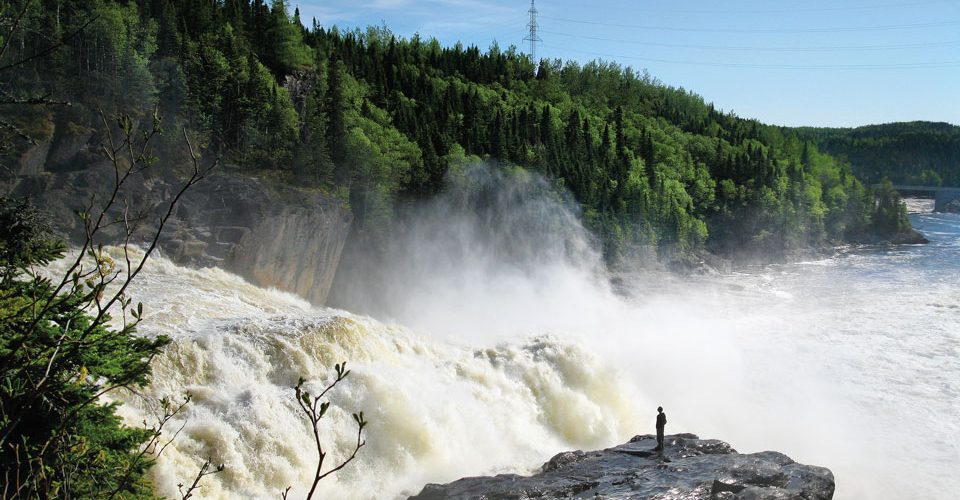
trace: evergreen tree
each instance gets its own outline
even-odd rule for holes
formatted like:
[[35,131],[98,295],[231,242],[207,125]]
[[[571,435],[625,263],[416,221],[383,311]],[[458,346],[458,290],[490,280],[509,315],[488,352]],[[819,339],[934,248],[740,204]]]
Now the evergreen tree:
[[329,60],[328,68],[327,87],[325,113],[327,118],[326,131],[326,143],[332,161],[335,166],[334,173],[334,181],[338,184],[347,184],[350,178],[349,169],[347,163],[345,109],[342,78],[342,63],[334,57]]

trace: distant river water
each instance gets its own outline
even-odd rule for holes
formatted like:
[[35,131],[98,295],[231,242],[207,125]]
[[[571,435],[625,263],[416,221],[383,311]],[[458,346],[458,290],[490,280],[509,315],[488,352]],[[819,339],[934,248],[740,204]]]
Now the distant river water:
[[[696,295],[709,304],[717,329],[728,343],[720,343],[735,354],[736,371],[720,367],[721,382],[708,381],[695,395],[713,401],[715,412],[681,396],[673,404],[682,414],[699,414],[688,422],[701,433],[726,437],[744,452],[777,448],[799,461],[830,467],[838,478],[837,498],[955,498],[960,488],[960,214],[912,213],[911,221],[930,241],[928,245],[891,246],[848,249],[836,257],[786,265],[770,266],[725,277],[711,290]],[[689,395],[689,386],[675,385],[670,391]],[[714,401],[727,395],[733,404]],[[925,204],[913,202],[910,208],[923,209]]]
[[[126,420],[136,426],[156,413],[156,398],[191,393],[193,400],[171,424],[171,432],[184,426],[151,473],[159,494],[177,497],[176,484],[190,482],[205,459],[227,465],[223,473],[205,477],[201,495],[208,498],[275,498],[289,485],[292,497],[305,496],[317,460],[310,431],[298,413],[291,388],[299,376],[318,382],[328,378],[335,363],[347,360],[353,374],[330,395],[333,403],[320,432],[330,466],[349,454],[355,441],[350,412],[363,409],[371,423],[357,460],[319,485],[324,498],[391,499],[415,493],[427,482],[445,482],[469,475],[532,471],[560,450],[605,448],[653,431],[657,405],[666,407],[667,433],[690,432],[727,441],[742,452],[778,450],[801,462],[829,467],[837,475],[837,498],[956,498],[960,478],[960,215],[911,214],[912,223],[932,241],[929,245],[845,249],[834,257],[691,280],[641,273],[628,281],[629,295],[614,292],[598,270],[602,260],[588,249],[589,237],[571,210],[550,229],[567,235],[561,238],[528,237],[529,251],[518,248],[528,231],[506,231],[507,238],[485,248],[490,231],[471,231],[471,220],[459,220],[457,230],[425,231],[418,241],[453,234],[462,240],[443,256],[430,252],[444,244],[435,238],[416,248],[425,265],[404,264],[406,281],[394,281],[409,302],[406,314],[378,319],[311,305],[291,294],[261,289],[219,269],[186,269],[160,257],[152,259],[131,292],[146,305],[142,335],[167,334],[174,342],[154,363],[153,383],[138,395],[118,393]],[[550,199],[508,212],[536,222],[568,208]],[[505,241],[514,246],[507,259],[495,250]],[[542,251],[546,241],[555,241],[557,251]]]

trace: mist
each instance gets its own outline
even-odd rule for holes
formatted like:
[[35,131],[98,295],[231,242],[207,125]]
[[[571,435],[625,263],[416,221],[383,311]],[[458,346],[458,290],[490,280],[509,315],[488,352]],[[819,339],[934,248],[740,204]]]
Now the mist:
[[[371,422],[367,446],[351,466],[320,485],[322,495],[334,498],[396,498],[415,493],[425,484],[481,474],[531,472],[561,450],[605,448],[654,431],[655,408],[662,404],[668,416],[667,434],[688,432],[729,442],[742,453],[777,450],[802,463],[830,467],[837,479],[837,498],[935,497],[943,490],[960,486],[954,467],[960,460],[957,375],[960,371],[955,342],[960,304],[954,283],[937,274],[956,253],[958,242],[948,238],[949,215],[931,221],[932,247],[890,249],[785,265],[756,267],[711,277],[680,277],[655,271],[617,276],[616,290],[574,201],[548,181],[524,171],[476,165],[454,172],[443,195],[406,212],[383,253],[352,253],[352,283],[350,312],[315,307],[294,295],[258,287],[220,269],[184,269],[163,258],[152,259],[130,292],[148,305],[142,335],[171,335],[174,343],[155,361],[153,382],[140,393],[118,394],[123,416],[131,426],[153,417],[150,401],[191,393],[194,400],[173,424],[184,428],[151,473],[160,494],[176,495],[173,485],[192,476],[207,457],[227,465],[224,473],[206,478],[204,494],[213,498],[270,497],[289,486],[299,496],[316,456],[289,389],[300,376],[315,383],[328,378],[331,365],[349,359],[353,374],[331,397],[333,408],[322,438],[334,460],[351,452],[350,411],[363,409]],[[922,259],[942,259],[926,275],[916,269]]]
[[[790,266],[766,267],[710,278],[681,278],[656,271],[617,277],[625,283],[614,292],[599,252],[570,196],[535,174],[477,164],[453,173],[440,197],[409,210],[383,256],[352,255],[364,264],[347,267],[366,271],[347,275],[350,291],[339,290],[341,306],[440,337],[475,346],[549,333],[597,354],[602,363],[621,373],[620,390],[635,393],[632,411],[650,426],[624,430],[621,441],[635,434],[652,433],[655,408],[663,404],[671,418],[667,433],[686,432],[727,440],[743,453],[775,449],[797,460],[832,468],[838,479],[837,497],[883,497],[921,492],[916,483],[936,484],[948,476],[948,467],[936,464],[916,465],[926,460],[918,451],[896,445],[889,437],[901,420],[912,418],[900,400],[874,401],[870,396],[882,392],[894,366],[871,366],[869,341],[842,338],[864,330],[866,339],[886,321],[882,314],[866,318],[845,309],[842,298],[874,283],[838,282],[835,270],[844,266],[828,259]],[[897,303],[895,288],[879,297],[861,296],[855,303]],[[934,418],[919,433],[936,442],[940,422]],[[948,465],[955,448],[946,448],[941,457]],[[823,290],[843,291],[824,295]]]
[[579,208],[570,195],[536,175],[518,168],[499,168],[480,163],[451,171],[443,193],[431,200],[405,209],[382,253],[362,248],[345,252],[343,268],[338,274],[333,294],[334,306],[443,336],[491,340],[508,338],[514,335],[589,325],[610,313],[612,295],[603,263],[591,234],[582,226]]

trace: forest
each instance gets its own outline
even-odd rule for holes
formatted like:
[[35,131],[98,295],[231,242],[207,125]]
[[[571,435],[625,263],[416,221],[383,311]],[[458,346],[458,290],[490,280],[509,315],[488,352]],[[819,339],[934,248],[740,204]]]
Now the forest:
[[887,178],[898,184],[933,186],[960,186],[960,127],[947,123],[919,122],[914,122],[864,126],[856,128],[800,128],[792,130],[800,137],[817,144],[820,149],[849,162],[855,175],[865,183],[875,183]]
[[[156,111],[168,132],[160,162],[173,172],[186,158],[176,132],[185,128],[208,157],[222,157],[224,167],[326,192],[342,201],[355,215],[352,241],[375,245],[389,235],[398,208],[439,192],[449,169],[473,161],[516,165],[544,175],[580,203],[584,222],[598,238],[608,262],[616,263],[638,247],[668,258],[708,251],[724,255],[781,258],[792,250],[888,236],[909,225],[901,215],[879,213],[898,203],[883,203],[856,178],[850,164],[820,151],[814,138],[724,112],[686,89],[667,86],[647,73],[603,61],[581,64],[546,59],[535,62],[514,47],[441,46],[434,38],[397,38],[385,26],[347,30],[303,20],[286,0],[20,0],[3,3],[8,26],[16,19],[19,27],[4,40],[0,76],[5,100],[20,105],[2,107],[5,176],[17,175],[16,159],[33,145],[49,140],[55,129],[100,140],[99,113],[127,113],[141,124]],[[53,41],[63,45],[44,54]]]
[[[156,173],[198,182],[198,163],[325,194],[353,212],[353,224],[347,246],[383,246],[405,207],[439,194],[451,172],[475,162],[539,173],[562,195],[573,197],[609,264],[618,265],[643,251],[665,260],[690,258],[706,251],[729,257],[783,259],[798,249],[819,248],[841,242],[880,241],[911,231],[905,210],[889,181],[872,190],[858,180],[911,179],[914,166],[863,166],[875,149],[907,147],[881,133],[779,128],[724,112],[690,91],[666,85],[649,74],[608,62],[535,61],[513,47],[444,46],[431,38],[394,36],[386,26],[342,30],[305,19],[283,0],[0,0],[0,186],[7,188],[20,178],[85,167],[72,159],[51,157],[41,166],[31,164],[32,152],[56,142],[112,145],[104,148],[119,173],[150,165]],[[158,442],[160,429],[133,429],[122,425],[112,406],[96,403],[111,388],[143,386],[150,373],[149,361],[170,339],[135,336],[142,309],[122,292],[103,298],[116,264],[93,241],[101,222],[79,213],[89,236],[72,269],[58,282],[37,271],[69,254],[40,209],[0,195],[0,455],[7,496],[53,497],[94,496],[150,497],[148,450]],[[922,128],[911,144],[943,144],[944,159],[956,158],[956,128],[935,134]],[[124,165],[111,141],[120,132],[127,146],[154,141],[159,156],[140,154]],[[956,182],[956,173],[911,163],[941,182]],[[184,499],[200,479],[223,469],[206,462]],[[118,303],[123,326],[111,328],[109,310]],[[163,418],[169,419],[183,405],[164,400]],[[85,253],[97,264],[83,274],[78,270]],[[354,418],[363,431],[362,412]]]

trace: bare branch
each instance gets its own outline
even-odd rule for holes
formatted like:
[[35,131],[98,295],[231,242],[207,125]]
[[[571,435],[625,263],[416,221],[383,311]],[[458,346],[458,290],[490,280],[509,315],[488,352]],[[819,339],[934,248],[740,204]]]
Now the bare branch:
[[0,59],[4,56],[15,34],[18,30],[21,22],[28,8],[32,2],[32,0],[25,0],[22,9],[17,13],[12,26],[9,32],[3,41],[3,43],[0,47]]
[[0,89],[0,105],[42,105],[40,106],[57,105],[68,106],[71,104],[67,101],[63,101],[51,99],[49,94],[39,95],[35,95],[27,97],[23,97],[17,96],[5,90]]
[[[163,429],[169,421],[181,412],[193,398],[188,394],[181,403],[175,406],[166,398],[159,400],[164,413],[157,417],[157,422],[150,430],[150,437],[147,443],[143,445],[137,455],[132,458],[123,477],[114,490],[107,498],[113,498],[118,495],[131,478],[138,465],[147,462],[152,462],[159,458],[165,450],[181,432],[185,426],[185,421],[165,444],[160,445]],[[146,419],[143,426],[147,426]],[[159,450],[156,449],[160,444]]]
[[207,459],[201,467],[199,472],[190,486],[184,491],[183,488],[183,484],[178,484],[178,490],[181,492],[182,496],[181,500],[186,500],[192,497],[194,490],[199,489],[199,483],[204,477],[222,472],[225,467],[223,463],[210,470],[211,464],[211,460]]
[[358,452],[365,445],[365,441],[362,438],[362,432],[365,422],[361,425],[358,425],[357,440],[355,448],[350,456],[344,462],[318,477],[315,481],[316,482],[338,471],[355,459]]
[[[106,143],[101,149],[114,166],[114,183],[95,220],[91,211],[96,199],[93,195],[86,211],[82,213],[85,232],[85,240],[76,258],[64,273],[49,300],[41,308],[33,308],[36,312],[34,320],[27,330],[32,331],[36,328],[37,322],[61,301],[67,299],[60,294],[71,280],[71,276],[82,269],[82,263],[85,256],[92,256],[96,261],[98,253],[98,248],[95,243],[97,233],[106,226],[104,221],[109,211],[121,200],[120,191],[134,172],[134,168],[123,169],[119,154],[131,140],[133,132],[128,119],[118,118],[124,137],[119,146],[110,130],[110,126],[105,114],[100,110],[101,121],[106,131]],[[80,336],[81,340],[85,339],[102,321],[106,313],[125,293],[132,280],[141,272],[146,262],[158,245],[160,236],[180,200],[189,188],[201,180],[219,165],[219,157],[208,166],[202,167],[198,156],[185,130],[183,134],[191,159],[193,173],[169,202],[165,211],[153,232],[143,256],[128,274],[127,279],[116,293],[105,302],[97,301],[98,312],[91,324]],[[6,359],[13,359],[26,340],[26,335],[23,340],[11,345]],[[155,116],[153,131],[145,136],[144,143],[149,142],[159,130],[159,118]],[[144,158],[144,154],[134,154],[133,159]],[[5,441],[0,440],[0,446]]]
[[[171,217],[179,201],[189,188],[201,180],[220,163],[218,158],[210,165],[201,169],[199,157],[195,154],[185,132],[184,134],[190,152],[194,169],[194,173],[168,203],[166,211],[160,219],[147,248],[133,272],[129,273],[129,278],[105,305],[107,310],[123,295],[133,279],[141,272],[147,260],[156,248],[159,242],[159,238],[164,228]],[[101,321],[104,313],[102,311],[94,320]],[[94,329],[90,327],[81,337],[82,339]]]
[[[39,323],[56,307],[68,300],[74,300],[79,290],[81,277],[90,289],[80,300],[96,306],[96,314],[85,329],[75,338],[61,340],[36,356],[50,356],[48,372],[52,370],[58,356],[64,357],[64,347],[72,354],[89,347],[86,343],[88,337],[102,325],[108,312],[118,301],[126,308],[126,292],[132,281],[143,269],[148,259],[156,248],[165,225],[173,215],[175,207],[187,190],[202,179],[219,164],[219,158],[207,167],[201,167],[199,158],[185,132],[184,137],[191,155],[193,173],[169,202],[152,233],[149,244],[142,257],[135,265],[129,259],[125,277],[118,291],[104,298],[105,288],[119,278],[119,272],[104,271],[104,249],[96,243],[97,233],[104,227],[107,215],[118,202],[126,202],[120,195],[123,186],[146,159],[147,144],[159,131],[159,118],[155,116],[153,131],[144,135],[144,143],[134,150],[132,146],[133,131],[129,118],[119,117],[118,122],[123,132],[123,140],[117,145],[105,115],[101,110],[101,119],[106,132],[106,143],[102,149],[114,168],[114,183],[108,196],[98,208],[100,212],[94,216],[92,211],[97,197],[92,196],[85,212],[80,212],[84,225],[85,239],[76,257],[64,273],[51,294],[42,300],[38,297],[28,306],[31,320],[19,338],[10,344],[0,363],[0,372],[7,374],[21,369],[10,362],[19,355]],[[45,398],[43,388],[49,377],[34,380],[28,373],[25,378],[32,387],[33,400]],[[21,415],[15,415],[0,440],[0,446],[7,446],[9,438],[22,421]],[[130,381],[119,381],[96,394],[92,399],[81,404],[79,409],[89,405],[105,392],[128,385]],[[126,168],[121,164],[120,154],[124,147],[132,163]],[[94,260],[94,267],[86,272],[82,263],[87,256]],[[124,251],[129,258],[129,233],[124,240]],[[31,353],[27,353],[27,359],[35,359]],[[126,326],[118,335],[128,332]],[[138,318],[142,311],[138,305]],[[62,294],[69,287],[69,294]]]
[[[80,28],[64,36],[57,42],[27,57],[2,66],[0,66],[0,72],[7,70],[26,63],[30,61],[47,55],[55,51],[66,44],[70,40],[78,35],[97,19],[99,18],[99,15],[95,15],[84,23]],[[8,46],[9,40],[12,36],[8,36],[0,52],[0,57],[2,57]],[[30,1],[27,1],[21,14],[22,15]],[[11,35],[16,29],[16,25],[10,34]],[[17,25],[20,21],[20,17],[17,18]]]
[[[36,146],[38,143],[35,139],[25,132],[16,126],[4,120],[0,120],[0,129],[5,129],[18,136],[22,139],[28,142],[32,145]],[[11,172],[13,171],[9,169],[10,168],[5,166],[5,169]]]
[[[320,401],[326,394],[349,375],[350,371],[346,369],[346,362],[342,363],[335,365],[336,378],[319,395],[315,397],[303,389],[304,379],[300,379],[294,389],[298,405],[310,421],[318,456],[318,463],[312,484],[307,496],[308,500],[312,499],[320,480],[340,470],[356,458],[357,453],[366,444],[362,437],[362,432],[367,423],[364,419],[362,411],[353,415],[353,419],[358,425],[358,431],[356,445],[350,456],[340,464],[323,474],[322,469],[326,455],[319,437],[320,428],[319,423],[329,408],[330,402]],[[286,498],[286,491],[283,496]]]

